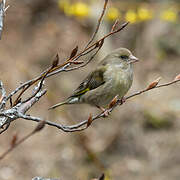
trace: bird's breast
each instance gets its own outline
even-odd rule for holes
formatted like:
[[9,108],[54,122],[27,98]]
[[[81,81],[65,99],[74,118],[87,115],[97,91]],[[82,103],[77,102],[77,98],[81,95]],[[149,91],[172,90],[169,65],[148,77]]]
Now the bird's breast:
[[[109,67],[105,75],[105,78],[107,82],[106,87],[109,91],[110,94],[112,94],[112,96],[119,95],[120,98],[124,96],[127,92],[131,86],[132,85],[133,77],[132,67],[129,66],[128,68],[124,69],[118,66],[114,66],[116,67]],[[107,87],[109,86],[110,88]]]
[[123,69],[119,66],[115,66],[115,67],[109,66],[104,74],[104,79],[105,83],[97,88],[94,89],[89,91],[82,96],[81,98],[81,102],[85,102],[89,104],[101,106],[105,106],[109,104],[113,98],[117,95],[119,95],[119,98],[121,98],[126,94],[130,87],[131,87],[133,78],[132,69],[133,68],[129,67],[131,69]]

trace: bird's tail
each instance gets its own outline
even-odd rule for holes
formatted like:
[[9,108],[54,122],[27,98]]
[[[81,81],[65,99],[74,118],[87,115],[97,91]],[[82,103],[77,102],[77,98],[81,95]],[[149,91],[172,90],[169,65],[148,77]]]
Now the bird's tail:
[[54,105],[49,108],[48,110],[55,109],[55,108],[63,105],[68,104],[68,102],[66,101],[62,102],[61,102]]
[[78,98],[68,98],[66,101],[58,103],[59,104],[56,104],[49,108],[49,111],[51,109],[55,109],[57,107],[67,104],[73,104],[78,102]]

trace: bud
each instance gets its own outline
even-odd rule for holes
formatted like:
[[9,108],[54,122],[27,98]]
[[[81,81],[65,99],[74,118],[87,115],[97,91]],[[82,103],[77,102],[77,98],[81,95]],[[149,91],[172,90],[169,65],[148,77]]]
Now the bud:
[[13,147],[16,143],[18,139],[17,133],[15,134],[14,134],[12,139],[11,142],[11,147]]
[[92,114],[90,114],[90,115],[87,122],[87,127],[89,127],[91,125],[92,121]]
[[34,132],[38,132],[42,130],[45,126],[46,122],[43,120],[41,121],[40,121],[34,130]]
[[59,62],[59,58],[58,53],[52,63],[52,68],[56,67],[57,66]]
[[118,95],[116,95],[112,100],[109,105],[109,108],[111,108],[117,103],[118,99]]
[[76,55],[78,50],[78,46],[76,46],[72,51],[69,59],[71,59]]
[[174,81],[180,80],[180,74],[178,74],[174,79]]
[[158,84],[161,79],[161,77],[157,78],[156,80],[149,84],[149,85],[146,90],[149,90],[155,88]]

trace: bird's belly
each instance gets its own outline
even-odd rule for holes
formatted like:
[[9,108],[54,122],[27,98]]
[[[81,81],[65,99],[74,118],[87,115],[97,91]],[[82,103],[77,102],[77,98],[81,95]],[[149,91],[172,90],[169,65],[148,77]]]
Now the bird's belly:
[[[116,95],[118,95],[119,98],[122,98],[127,92],[131,86],[132,82],[132,77],[129,73],[119,72],[116,71],[116,75],[115,72],[111,72],[105,83],[101,86],[95,89],[90,91],[85,94],[86,98],[86,101],[90,104],[100,106],[105,106],[109,104]],[[118,73],[120,74],[117,74]]]

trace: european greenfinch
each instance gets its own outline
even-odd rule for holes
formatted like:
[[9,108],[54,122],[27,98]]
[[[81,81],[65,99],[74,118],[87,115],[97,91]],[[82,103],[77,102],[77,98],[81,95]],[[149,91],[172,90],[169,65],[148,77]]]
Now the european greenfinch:
[[92,105],[97,107],[102,108],[108,105],[117,94],[119,98],[123,98],[130,88],[132,84],[133,78],[133,70],[132,65],[133,63],[139,61],[137,60],[139,59],[132,55],[132,54],[128,49],[124,48],[118,48],[106,56],[97,66],[82,82],[70,97],[69,97],[63,102],[57,104],[49,108],[52,109],[67,104],[79,104],[84,103]]

